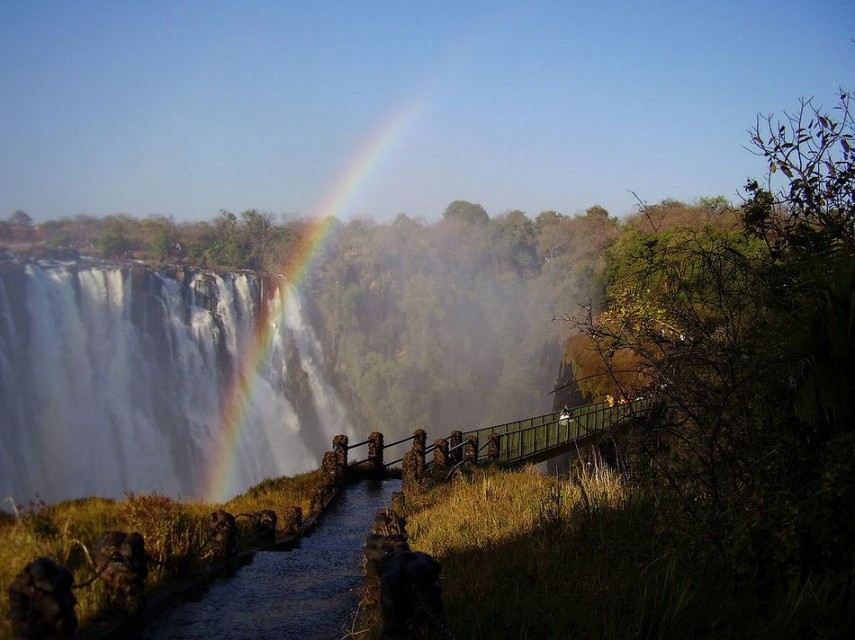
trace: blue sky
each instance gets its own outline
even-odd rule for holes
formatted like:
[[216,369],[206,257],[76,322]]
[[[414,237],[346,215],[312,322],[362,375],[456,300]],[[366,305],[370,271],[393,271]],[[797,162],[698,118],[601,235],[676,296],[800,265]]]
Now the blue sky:
[[[250,207],[290,216],[331,214],[345,220],[360,215],[384,222],[401,213],[436,221],[453,199],[481,203],[492,217],[519,208],[533,217],[549,208],[571,215],[598,203],[617,216],[634,210],[636,194],[646,202],[724,195],[734,201],[748,177],[761,177],[765,167],[746,147],[757,115],[793,110],[804,96],[831,108],[839,87],[855,91],[855,3],[850,0],[519,2],[358,1],[290,2],[1,0],[0,5],[0,219],[21,208],[37,221],[81,214],[172,215],[177,220],[210,220],[222,209],[238,212]],[[333,210],[318,211],[360,156],[363,169]],[[399,125],[373,153],[359,156],[396,116]]]

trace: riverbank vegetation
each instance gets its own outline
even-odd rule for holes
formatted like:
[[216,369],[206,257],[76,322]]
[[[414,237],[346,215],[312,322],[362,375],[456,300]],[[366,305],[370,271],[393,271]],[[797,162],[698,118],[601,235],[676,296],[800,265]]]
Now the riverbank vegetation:
[[[309,515],[312,493],[321,483],[319,470],[293,477],[268,480],[222,505],[180,500],[159,494],[127,494],[121,501],[96,497],[47,505],[36,499],[9,514],[0,512],[0,582],[4,587],[0,600],[0,638],[12,638],[8,593],[7,588],[28,563],[39,557],[46,557],[66,567],[72,574],[75,585],[84,585],[98,572],[92,557],[98,541],[106,531],[138,532],[144,537],[146,551],[151,558],[146,585],[146,592],[153,593],[195,580],[202,568],[211,564],[207,516],[220,508],[235,516],[273,509],[280,522],[288,506],[300,506],[303,514]],[[76,609],[81,630],[110,615],[111,609],[103,584],[97,579],[91,585],[73,590],[78,602]],[[238,553],[256,546],[248,518],[238,518]]]

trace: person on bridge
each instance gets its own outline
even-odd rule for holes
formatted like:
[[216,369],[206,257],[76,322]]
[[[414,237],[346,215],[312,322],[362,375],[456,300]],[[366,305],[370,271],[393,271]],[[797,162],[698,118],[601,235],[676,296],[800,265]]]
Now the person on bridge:
[[569,407],[565,404],[561,412],[559,422],[563,424],[569,424],[571,416],[570,412]]

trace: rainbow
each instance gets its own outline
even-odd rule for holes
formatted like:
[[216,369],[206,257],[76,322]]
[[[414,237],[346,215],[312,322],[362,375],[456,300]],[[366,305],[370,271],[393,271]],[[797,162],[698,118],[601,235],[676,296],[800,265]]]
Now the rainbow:
[[[411,102],[391,113],[368,138],[366,143],[353,154],[338,178],[313,210],[309,220],[309,225],[298,246],[282,264],[280,272],[291,286],[299,286],[324,240],[335,224],[337,218],[345,215],[349,206],[361,188],[399,138],[405,132],[421,110],[420,102]],[[224,502],[239,490],[234,481],[237,449],[243,432],[247,424],[247,414],[253,395],[252,381],[258,378],[253,375],[268,354],[273,337],[272,328],[275,324],[267,316],[259,318],[257,331],[250,341],[238,365],[231,388],[227,390],[220,411],[220,436],[219,443],[209,462],[202,497],[209,502]],[[262,313],[270,313],[270,305],[265,305]],[[280,305],[280,314],[284,309],[284,305]]]

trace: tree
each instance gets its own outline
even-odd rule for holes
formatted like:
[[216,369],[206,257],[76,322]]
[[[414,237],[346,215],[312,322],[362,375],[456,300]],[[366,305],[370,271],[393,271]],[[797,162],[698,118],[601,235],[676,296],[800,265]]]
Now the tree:
[[535,220],[535,226],[539,233],[545,226],[556,224],[567,217],[562,214],[553,210],[547,210],[539,213]]
[[[855,389],[855,382],[845,373],[853,362],[853,337],[848,329],[855,320],[855,149],[855,124],[850,108],[851,95],[841,92],[837,118],[825,113],[809,101],[802,101],[796,114],[786,114],[783,124],[768,117],[761,119],[751,134],[758,154],[768,161],[767,188],[752,180],[745,187],[750,196],[743,209],[747,232],[767,244],[770,259],[767,272],[770,303],[778,308],[788,327],[787,336],[798,336],[790,346],[797,351],[788,376],[793,378],[797,413],[804,419],[836,422],[853,414],[849,400]],[[780,172],[789,180],[772,193],[773,178]]]
[[265,262],[274,227],[272,214],[254,209],[249,209],[241,213],[245,234],[247,238],[249,247],[249,266],[253,269],[261,269],[265,267]]
[[[743,232],[707,223],[716,217],[694,216],[695,226],[673,224],[691,219],[684,204],[665,202],[645,211],[612,251],[607,277],[607,305],[600,317],[589,316],[583,325],[618,387],[629,384],[619,371],[619,354],[631,353],[633,390],[665,398],[667,410],[658,424],[638,435],[638,452],[646,462],[637,468],[652,475],[650,487],[668,485],[695,533],[715,545],[741,576],[751,576],[770,589],[786,576],[805,576],[818,571],[851,571],[855,548],[855,520],[840,515],[855,510],[855,461],[839,453],[855,446],[855,415],[850,400],[855,389],[852,373],[855,362],[855,250],[852,231],[855,178],[848,96],[843,95],[837,120],[806,103],[782,125],[767,117],[767,130],[755,129],[751,138],[770,167],[765,188],[754,180],[747,185],[749,197],[741,211]],[[782,174],[787,180],[773,189]]]
[[457,200],[450,203],[443,214],[443,219],[450,220],[459,220],[473,225],[486,224],[490,219],[485,209],[479,204],[475,204],[462,200]]
[[152,216],[142,222],[145,237],[145,241],[148,245],[153,257],[157,260],[163,260],[175,252],[178,241],[178,237],[175,222],[171,217],[157,216]]
[[782,451],[774,457],[779,468],[787,469],[784,495],[789,500],[791,543],[803,566],[837,566],[842,557],[850,560],[843,565],[851,570],[855,533],[854,519],[838,516],[855,508],[855,466],[851,455],[841,456],[838,452],[855,448],[855,410],[851,402],[855,381],[851,373],[855,364],[855,148],[855,133],[850,94],[841,91],[835,114],[830,114],[803,99],[797,111],[780,122],[770,116],[759,118],[751,137],[758,154],[766,160],[769,168],[764,187],[752,180],[746,187],[749,197],[743,208],[746,233],[763,241],[767,251],[757,295],[763,299],[769,319],[764,345],[775,356],[768,384],[772,401],[778,408],[772,431]]
[[608,211],[600,205],[593,205],[586,210],[585,215],[586,217],[595,218],[600,218],[607,219],[609,215]]
[[698,203],[700,206],[712,212],[721,212],[731,208],[731,203],[726,197],[722,195],[699,198]]
[[33,221],[30,215],[25,212],[21,210],[17,210],[12,214],[11,214],[8,220],[10,224],[15,225],[24,226],[28,226],[32,225]]
[[241,236],[238,226],[238,220],[235,214],[223,209],[213,223],[213,238],[205,252],[208,261],[217,266],[224,268],[242,268],[248,266],[249,257],[247,248]]
[[[756,152],[768,162],[769,171],[765,186],[751,180],[745,187],[749,197],[745,206],[745,223],[749,232],[764,239],[778,255],[786,247],[804,247],[814,241],[823,242],[823,238],[845,245],[851,253],[855,248],[855,124],[850,107],[851,95],[841,91],[838,107],[839,118],[826,114],[809,100],[802,100],[796,113],[785,113],[783,123],[770,116],[760,118],[751,133]],[[773,185],[777,173],[783,174],[788,181],[776,189]]]
[[96,239],[96,245],[102,256],[110,258],[118,258],[124,256],[131,246],[126,233],[126,225],[120,216],[109,216],[104,221],[104,223]]
[[492,221],[496,234],[496,239],[494,243],[494,249],[497,260],[505,260],[523,270],[536,266],[537,254],[534,242],[535,237],[534,226],[525,213],[518,210],[514,210],[496,218]]

